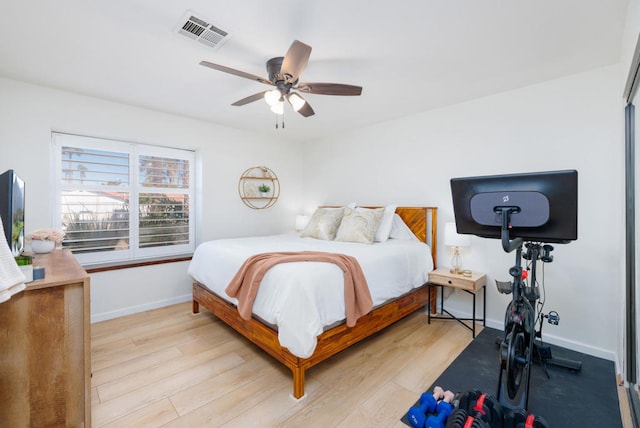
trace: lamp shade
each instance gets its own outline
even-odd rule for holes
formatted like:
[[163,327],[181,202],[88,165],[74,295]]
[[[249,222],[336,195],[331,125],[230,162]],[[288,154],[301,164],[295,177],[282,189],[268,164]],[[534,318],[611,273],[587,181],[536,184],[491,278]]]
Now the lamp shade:
[[284,102],[280,101],[278,101],[273,105],[270,108],[272,112],[278,115],[282,115],[284,112]]
[[281,94],[279,90],[275,89],[274,90],[268,91],[264,93],[264,98],[266,102],[269,106],[273,106],[280,101],[281,97]]
[[293,94],[289,95],[288,100],[292,106],[294,110],[294,111],[298,112],[304,105],[306,101],[296,93],[291,93]]
[[445,228],[444,245],[454,247],[466,247],[470,246],[470,239],[469,235],[458,234],[455,223],[451,222],[445,224]]
[[301,215],[296,215],[295,227],[297,231],[299,231],[304,230],[308,223],[310,219],[310,217],[306,215],[300,214]]

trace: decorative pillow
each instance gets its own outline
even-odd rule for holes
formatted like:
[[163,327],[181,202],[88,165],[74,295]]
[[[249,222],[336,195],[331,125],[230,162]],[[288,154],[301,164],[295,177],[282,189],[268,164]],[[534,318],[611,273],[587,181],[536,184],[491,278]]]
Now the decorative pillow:
[[345,208],[345,212],[337,232],[335,239],[337,241],[368,243],[373,243],[376,232],[377,231],[384,212],[384,208],[374,209],[366,209],[354,210],[349,208]]
[[337,209],[348,208],[355,209],[357,205],[357,203],[356,202],[352,202],[342,207],[322,207],[325,209],[330,209],[328,210]]
[[[389,205],[384,208],[384,212],[377,231],[376,232],[374,239],[375,242],[384,242],[389,239],[390,234],[393,222],[393,218],[397,205]],[[356,211],[362,211],[366,210],[366,208],[356,208]]]
[[344,214],[345,208],[318,208],[311,217],[307,225],[300,236],[303,237],[310,237],[325,240],[333,240]]
[[393,218],[392,227],[390,234],[390,239],[396,239],[409,240],[420,241],[402,219],[398,214],[394,214],[392,218]]

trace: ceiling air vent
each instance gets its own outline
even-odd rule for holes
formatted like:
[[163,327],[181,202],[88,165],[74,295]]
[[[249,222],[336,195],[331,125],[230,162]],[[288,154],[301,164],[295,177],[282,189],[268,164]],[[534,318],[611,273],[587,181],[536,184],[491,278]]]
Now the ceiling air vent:
[[218,28],[204,20],[195,16],[192,12],[188,12],[185,16],[178,27],[177,32],[201,43],[213,48],[219,47],[229,37],[228,33]]

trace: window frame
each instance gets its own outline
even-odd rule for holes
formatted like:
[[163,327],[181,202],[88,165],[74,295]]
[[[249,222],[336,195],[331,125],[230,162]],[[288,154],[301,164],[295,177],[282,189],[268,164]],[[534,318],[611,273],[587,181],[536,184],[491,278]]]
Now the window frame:
[[[54,190],[53,195],[52,224],[58,228],[62,228],[62,191],[72,189],[110,191],[127,193],[129,200],[129,249],[114,251],[101,251],[73,254],[82,265],[105,265],[175,257],[193,253],[195,249],[196,227],[197,186],[196,181],[197,153],[192,150],[96,137],[76,135],[52,131],[52,181]],[[189,202],[188,227],[188,244],[182,244],[140,248],[139,243],[140,232],[139,199],[141,193],[152,193],[167,194],[168,192],[188,195]],[[129,182],[127,186],[91,185],[65,184],[62,168],[62,147],[70,147],[122,153],[129,155]],[[189,161],[188,189],[177,188],[145,187],[139,183],[139,156],[154,156]]]

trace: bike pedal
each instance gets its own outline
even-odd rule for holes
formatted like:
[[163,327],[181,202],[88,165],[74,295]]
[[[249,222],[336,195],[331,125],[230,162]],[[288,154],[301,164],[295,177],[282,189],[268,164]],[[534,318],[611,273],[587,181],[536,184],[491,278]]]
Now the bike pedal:
[[560,318],[557,312],[553,311],[544,317],[548,319],[548,323],[554,325],[558,325],[559,323]]

